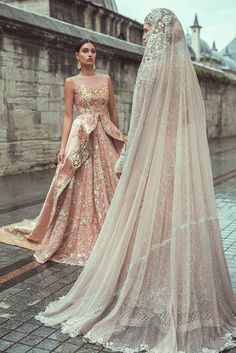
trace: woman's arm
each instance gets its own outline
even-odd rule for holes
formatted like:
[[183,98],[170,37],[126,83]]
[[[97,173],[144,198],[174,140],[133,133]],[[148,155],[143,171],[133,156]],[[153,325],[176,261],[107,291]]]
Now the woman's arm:
[[59,163],[60,162],[64,160],[65,149],[71,128],[71,127],[73,120],[73,113],[74,93],[74,88],[72,80],[69,78],[65,80],[64,92],[65,98],[65,109],[63,122],[62,135],[60,151],[57,158]]
[[117,128],[119,128],[118,116],[116,108],[114,93],[113,88],[112,82],[110,78],[110,76],[108,80],[109,94],[109,112],[111,121],[112,121]]
[[[119,128],[118,115],[116,108],[114,93],[113,88],[112,82],[110,78],[110,76],[108,81],[109,91],[109,112],[110,118],[114,125],[118,128]],[[123,142],[120,141],[113,138],[112,140],[114,144],[116,150],[119,155],[123,146]]]

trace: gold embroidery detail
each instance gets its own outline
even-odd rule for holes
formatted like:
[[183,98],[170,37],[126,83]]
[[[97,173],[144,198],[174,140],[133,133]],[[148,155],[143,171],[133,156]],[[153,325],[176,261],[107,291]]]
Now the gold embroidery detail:
[[84,164],[89,157],[89,152],[88,145],[86,142],[85,144],[81,145],[77,151],[75,151],[72,157],[72,164],[75,169],[79,168],[82,164]]
[[90,87],[82,86],[78,88],[74,93],[78,95],[76,104],[77,103],[80,107],[80,112],[82,107],[82,112],[90,113],[97,112],[105,110],[106,111],[107,110],[107,106],[109,99],[109,89],[107,85],[105,86],[101,86],[96,88],[94,87]]

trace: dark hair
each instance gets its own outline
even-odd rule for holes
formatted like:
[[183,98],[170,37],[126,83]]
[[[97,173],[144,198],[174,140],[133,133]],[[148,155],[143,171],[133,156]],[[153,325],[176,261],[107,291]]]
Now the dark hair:
[[84,44],[89,43],[93,44],[96,50],[96,46],[95,44],[92,40],[86,39],[81,39],[75,49],[76,52],[79,52],[81,48]]

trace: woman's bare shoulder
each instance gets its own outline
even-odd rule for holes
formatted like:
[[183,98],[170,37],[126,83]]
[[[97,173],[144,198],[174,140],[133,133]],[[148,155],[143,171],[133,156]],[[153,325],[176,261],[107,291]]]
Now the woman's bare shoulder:
[[65,88],[66,88],[70,89],[75,90],[76,84],[77,79],[78,81],[78,75],[74,76],[72,76],[65,79]]
[[102,74],[97,74],[97,76],[99,76],[101,78],[108,80],[110,80],[110,76],[107,74],[106,74],[100,73]]
[[77,78],[78,80],[78,75],[74,75],[76,76],[72,76],[65,79],[65,83],[66,81],[67,83],[76,81]]

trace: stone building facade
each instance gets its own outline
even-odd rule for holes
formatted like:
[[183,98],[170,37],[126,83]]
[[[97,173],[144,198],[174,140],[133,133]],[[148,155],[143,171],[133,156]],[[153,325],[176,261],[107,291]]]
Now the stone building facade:
[[207,67],[201,64],[195,63],[194,64],[200,85],[206,110],[207,128],[207,134],[209,139],[214,138],[221,138],[225,137],[236,136],[236,79],[235,75],[229,72],[225,72]]
[[204,66],[216,68],[221,70],[232,74],[236,76],[236,38],[234,38],[220,53],[217,48],[215,40],[214,40],[211,49],[206,41],[201,38],[201,28],[202,28],[199,24],[197,14],[195,16],[193,25],[191,26],[192,36],[187,31],[186,38],[191,55],[192,60],[203,63]]
[[23,9],[54,18],[88,29],[131,42],[142,45],[142,24],[118,13],[115,1],[103,0],[90,1],[84,0],[68,0],[66,1],[62,0],[4,0],[4,3],[13,5]]
[[[97,71],[107,73],[111,76],[114,86],[121,129],[126,133],[128,131],[134,85],[138,67],[143,53],[143,47],[134,43],[125,41],[100,33],[52,18],[25,11],[0,2],[0,175],[6,175],[46,168],[53,167],[60,142],[63,113],[64,79],[77,73],[74,49],[79,38],[89,38],[95,41],[97,45]],[[199,64],[195,65],[202,90],[207,112],[208,137],[222,137],[236,135],[236,79],[220,71],[205,68]]]
[[12,174],[20,172],[46,168],[54,165],[57,152],[59,148],[63,115],[64,83],[65,78],[77,74],[75,53],[74,49],[79,39],[84,38],[92,39],[97,45],[97,57],[96,66],[98,72],[109,73],[114,84],[117,107],[119,112],[120,126],[124,132],[128,132],[133,90],[137,71],[143,52],[143,47],[96,32],[82,28],[45,16],[39,15],[0,3],[0,175]]

